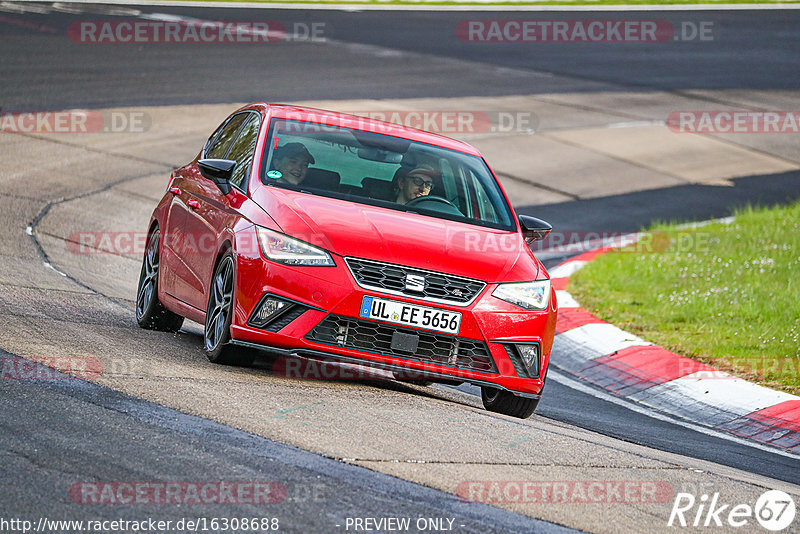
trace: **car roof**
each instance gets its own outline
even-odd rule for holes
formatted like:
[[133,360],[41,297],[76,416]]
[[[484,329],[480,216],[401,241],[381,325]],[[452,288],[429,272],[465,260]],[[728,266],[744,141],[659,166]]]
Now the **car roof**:
[[482,157],[479,151],[470,144],[440,135],[410,127],[355,115],[308,107],[280,104],[270,104],[261,102],[251,104],[242,108],[258,110],[272,117],[321,123],[399,137],[413,141],[429,144]]

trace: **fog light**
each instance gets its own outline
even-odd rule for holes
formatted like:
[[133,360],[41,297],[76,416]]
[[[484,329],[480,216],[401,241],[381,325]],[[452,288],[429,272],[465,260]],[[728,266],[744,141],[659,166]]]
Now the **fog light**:
[[515,347],[530,377],[538,377],[539,373],[539,344],[517,344]]
[[249,323],[254,327],[263,328],[271,322],[293,307],[294,303],[271,296],[267,296],[262,301],[251,317]]

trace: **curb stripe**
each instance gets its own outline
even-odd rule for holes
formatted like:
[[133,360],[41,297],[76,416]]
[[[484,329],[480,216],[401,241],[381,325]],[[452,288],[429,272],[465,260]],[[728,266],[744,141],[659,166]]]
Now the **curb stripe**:
[[561,264],[553,268],[550,272],[551,279],[554,278],[567,278],[585,265],[588,261],[570,261]]
[[557,278],[551,278],[551,284],[554,290],[566,290],[567,285],[569,281],[569,277],[561,277]]
[[592,387],[580,380],[570,376],[553,367],[548,373],[549,378],[570,388],[593,396],[604,401],[620,406],[637,413],[649,416],[654,419],[693,430],[702,434],[712,436],[785,457],[796,459],[800,450],[795,449],[785,450],[737,436],[729,432],[717,429],[695,422],[682,420],[660,412],[655,411],[624,398],[613,395],[603,390]]
[[569,309],[575,309],[580,308],[579,304],[574,299],[568,292],[561,290],[556,290],[556,298],[560,309],[562,307]]
[[800,400],[791,400],[748,414],[724,426],[724,429],[736,435],[762,443],[787,449],[796,452],[800,452]]
[[604,247],[583,253],[560,264],[551,270],[551,282],[556,292],[559,308],[554,347],[558,346],[559,358],[551,363],[580,380],[601,388],[613,395],[641,404],[657,411],[709,427],[754,442],[800,454],[800,397],[754,384],[648,342],[598,318],[585,309],[566,291],[570,276],[591,261],[613,248]]
[[571,262],[580,262],[587,263],[608,252],[614,250],[614,247],[608,246],[601,247],[584,252],[574,257],[569,260]]
[[556,329],[557,334],[561,334],[567,331],[583,325],[595,323],[605,323],[583,308],[572,308],[562,309],[561,304],[559,300],[559,308]]
[[800,399],[795,400],[789,400],[779,404],[752,413],[747,416],[764,420],[779,420],[793,425],[795,431],[800,431]]
[[621,351],[610,357],[617,364],[624,364],[640,373],[645,374],[653,379],[657,379],[663,382],[669,381],[701,371],[715,371],[711,367],[691,359],[683,357],[656,345],[633,347]]
[[613,325],[603,322],[582,325],[557,336],[560,338],[565,338],[594,352],[599,356],[612,354],[632,346],[645,345],[653,345],[640,338],[624,331]]
[[708,366],[680,356],[655,345],[637,346],[624,349],[612,355],[602,356],[593,360],[593,370],[584,369],[580,371],[586,379],[618,396],[626,397],[700,370],[712,370]]
[[720,372],[717,378],[708,378],[708,373],[699,372],[667,382],[631,396],[634,400],[679,417],[702,422],[716,427],[730,423],[740,417],[784,401],[793,396],[786,393],[769,390],[730,375]]

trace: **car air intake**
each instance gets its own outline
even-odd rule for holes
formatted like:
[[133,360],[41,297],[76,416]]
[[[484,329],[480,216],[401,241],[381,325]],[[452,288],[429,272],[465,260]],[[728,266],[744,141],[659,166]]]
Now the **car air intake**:
[[277,332],[299,317],[310,308],[302,304],[271,294],[265,294],[259,303],[255,308],[247,324],[250,326],[271,332]]
[[524,378],[538,378],[540,373],[540,348],[539,343],[530,343],[506,344],[504,346],[509,357],[519,377]]

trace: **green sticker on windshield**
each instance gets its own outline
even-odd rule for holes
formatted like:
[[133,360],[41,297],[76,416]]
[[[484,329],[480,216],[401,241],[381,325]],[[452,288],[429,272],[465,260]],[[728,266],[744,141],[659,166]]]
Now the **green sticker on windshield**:
[[272,170],[267,172],[267,177],[271,179],[277,180],[281,178],[283,174],[279,171],[275,170]]

